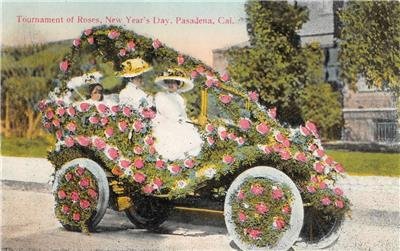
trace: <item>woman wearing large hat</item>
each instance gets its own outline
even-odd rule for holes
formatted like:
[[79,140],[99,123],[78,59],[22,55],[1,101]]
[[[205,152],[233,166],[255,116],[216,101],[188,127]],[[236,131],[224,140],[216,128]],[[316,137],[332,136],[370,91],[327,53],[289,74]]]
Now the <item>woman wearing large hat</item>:
[[129,59],[122,63],[123,68],[122,71],[117,74],[118,76],[129,79],[129,81],[124,89],[122,89],[119,96],[119,100],[120,104],[131,105],[135,109],[139,109],[140,105],[149,106],[153,105],[153,101],[152,97],[144,92],[141,88],[144,83],[142,76],[142,74],[153,69],[147,62],[140,58],[136,58],[134,59]]
[[185,101],[179,93],[186,92],[193,88],[193,82],[187,77],[185,72],[179,69],[171,69],[163,73],[163,75],[156,78],[155,82],[164,90],[155,95],[155,104],[157,108],[157,115],[153,122],[153,134],[156,138],[155,147],[158,153],[166,159],[173,160],[186,158],[188,156],[195,156],[199,154],[201,150],[202,142],[200,135],[197,129],[190,123],[186,113]]

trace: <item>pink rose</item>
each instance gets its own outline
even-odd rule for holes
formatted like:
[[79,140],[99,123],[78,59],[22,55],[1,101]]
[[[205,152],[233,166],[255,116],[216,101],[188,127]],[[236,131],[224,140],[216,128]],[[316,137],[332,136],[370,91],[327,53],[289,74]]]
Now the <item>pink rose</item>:
[[74,139],[71,137],[66,137],[64,140],[66,146],[70,148],[70,147],[74,146]]
[[45,114],[46,118],[50,120],[54,117],[54,113],[53,110],[49,110],[51,109],[47,110]]
[[138,120],[133,123],[134,131],[137,132],[141,132],[144,126],[142,122]]
[[108,138],[109,138],[113,136],[113,128],[111,127],[107,127],[104,132],[107,139]]
[[211,147],[215,142],[215,141],[213,137],[207,137],[207,142]]
[[194,79],[198,76],[198,72],[194,70],[194,71],[191,72],[191,78]]
[[325,169],[324,165],[320,162],[315,162],[313,165],[314,170],[318,173],[323,173]]
[[128,160],[123,159],[125,160],[120,160],[119,165],[123,168],[129,168],[131,164],[132,163]]
[[235,158],[233,156],[229,155],[224,155],[223,158],[223,163],[230,165],[231,164],[235,161]]
[[316,149],[313,153],[313,155],[317,157],[322,158],[325,154],[324,150],[320,149]]
[[242,137],[237,137],[239,138],[235,138],[237,139],[235,140],[239,146],[241,146],[245,143],[245,139]]
[[241,118],[239,121],[239,125],[240,129],[244,130],[242,131],[248,131],[246,130],[250,129],[251,125],[251,121],[249,119],[245,118]]
[[283,143],[286,139],[286,137],[280,132],[276,132],[275,135],[275,140],[280,143]]
[[154,146],[150,146],[148,150],[149,152],[149,154],[154,155],[156,152],[156,150]]
[[153,145],[154,143],[154,138],[150,135],[149,135],[145,137],[144,140],[147,145]]
[[87,42],[90,44],[94,44],[94,38],[95,37],[91,36],[87,38]]
[[81,205],[79,206],[83,209],[86,209],[90,207],[90,202],[87,200],[81,200],[79,204]]
[[79,196],[78,192],[74,191],[72,192],[71,192],[70,196],[71,200],[75,202],[79,200]]
[[326,197],[325,197],[321,199],[321,203],[325,206],[332,204],[331,203],[331,202],[330,198]]
[[314,144],[312,144],[308,146],[308,150],[312,152],[317,149],[317,146]]
[[280,144],[274,144],[276,145],[272,145],[274,146],[272,147],[274,152],[280,153],[283,148],[284,147]]
[[282,160],[287,160],[291,158],[291,155],[289,151],[287,150],[282,149],[279,153]]
[[64,214],[68,214],[70,212],[70,208],[66,205],[63,205],[62,207],[62,211]]
[[261,195],[264,191],[264,187],[263,187],[259,184],[253,184],[252,186],[251,184],[250,192],[253,194],[257,196]]
[[223,82],[227,82],[229,79],[229,75],[225,72],[221,77],[221,79]]
[[96,199],[98,195],[96,191],[90,188],[87,190],[87,194],[93,199]]
[[230,133],[227,135],[228,139],[232,140],[236,140],[237,138],[236,134],[234,133]]
[[315,187],[313,186],[307,186],[306,188],[309,193],[315,193],[316,191]]
[[203,66],[197,66],[196,71],[201,74],[202,73],[204,73],[205,69]]
[[185,61],[184,57],[182,56],[184,55],[178,55],[177,59],[178,65],[182,65]]
[[73,45],[76,47],[80,46],[81,44],[81,40],[79,39],[74,39],[73,41]]
[[285,205],[282,209],[282,213],[286,214],[290,214],[291,212],[291,207],[289,205]]
[[67,131],[68,130],[71,132],[75,132],[77,127],[75,123],[73,122],[69,122],[66,127],[67,127]]
[[149,119],[154,119],[156,115],[156,114],[153,109],[148,108],[144,108],[141,113],[144,118]]
[[208,133],[212,133],[215,129],[215,127],[211,124],[207,124],[205,128],[206,132]]
[[93,142],[93,143],[97,150],[103,150],[106,146],[106,144],[104,140],[100,138],[98,138],[98,137],[94,139]]
[[261,123],[257,125],[256,128],[257,132],[258,132],[263,135],[267,134],[269,132],[270,128],[265,123]]
[[319,181],[319,178],[317,176],[313,176],[310,178],[311,182],[316,183],[320,182]]
[[215,81],[214,79],[207,79],[205,84],[207,88],[209,88],[213,86]]
[[272,197],[274,200],[278,200],[282,199],[284,195],[282,189],[278,187],[273,187],[272,192]]
[[143,183],[146,178],[146,176],[142,173],[138,172],[133,175],[135,181],[139,183]]
[[119,122],[118,123],[118,127],[121,132],[125,132],[126,131],[128,127],[128,123],[125,121],[121,121]]
[[305,125],[308,130],[312,133],[315,134],[317,134],[317,129],[314,123],[313,123],[309,121],[307,121]]
[[149,184],[145,185],[142,189],[145,194],[151,194],[153,191],[153,186]]
[[246,197],[245,194],[243,190],[239,190],[238,195],[237,193],[237,198],[240,200],[246,199],[244,198]]
[[165,161],[164,161],[160,159],[157,159],[155,164],[156,168],[160,169],[164,169],[165,165]]
[[59,127],[60,125],[60,120],[58,119],[53,120],[52,122],[55,127]]
[[283,142],[282,143],[284,147],[290,147],[290,143],[291,144],[289,140],[285,138]]
[[58,198],[61,199],[65,199],[67,195],[64,190],[59,190],[58,193]]
[[184,166],[187,168],[193,168],[195,164],[195,161],[192,159],[186,159],[184,162]]
[[221,140],[225,140],[228,136],[228,133],[225,128],[221,127],[219,127],[218,130],[218,135]]
[[84,168],[80,166],[79,165],[76,169],[76,173],[78,176],[82,176],[85,172],[85,168]]
[[62,140],[61,139],[63,135],[63,131],[62,130],[58,130],[57,132],[56,130],[56,137],[58,140]]
[[344,207],[344,202],[341,200],[337,200],[336,202],[335,200],[335,205],[336,207],[341,209],[342,208]]
[[129,40],[131,41],[128,41],[127,46],[128,51],[134,51],[135,49],[136,44],[135,44],[133,40]]
[[98,117],[95,117],[91,116],[90,118],[89,116],[89,122],[92,124],[98,124],[100,121]]
[[334,163],[334,161],[332,157],[328,156],[327,156],[325,160],[324,160],[326,164],[331,165],[335,164]]
[[171,164],[173,165],[168,166],[168,170],[173,174],[176,174],[180,172],[181,171],[181,167],[180,166],[176,164]]
[[279,217],[276,217],[273,222],[273,227],[279,230],[280,230],[284,229],[286,224],[283,218]]
[[89,185],[90,184],[89,179],[85,178],[84,178],[79,181],[79,185],[83,188],[87,188]]
[[155,39],[154,41],[153,39],[152,45],[154,49],[157,49],[161,47],[162,46],[161,42],[157,39]]
[[254,91],[250,91],[248,94],[250,100],[254,102],[257,102],[259,98],[259,94],[258,93]]
[[307,158],[305,154],[306,153],[301,152],[297,152],[296,151],[295,156],[294,158],[298,161],[303,162],[307,162]]
[[233,96],[229,94],[227,95],[221,95],[219,96],[219,100],[224,104],[229,104],[232,100]]
[[97,109],[99,113],[106,113],[108,110],[108,108],[105,104],[101,103],[97,105]]
[[59,109],[58,107],[56,111],[57,115],[59,115],[61,118],[65,113],[65,109],[63,107],[59,107]]
[[239,212],[238,215],[239,221],[242,222],[246,221],[247,217],[245,213],[241,212]]
[[67,60],[63,60],[65,61],[61,61],[59,64],[59,66],[60,70],[64,72],[65,73],[68,69],[69,65],[69,61]]
[[47,107],[46,102],[45,100],[40,100],[38,103],[38,107],[40,111],[42,111]]
[[163,185],[163,181],[159,178],[154,178],[153,183],[153,187],[156,189],[160,189]]
[[262,231],[257,229],[252,229],[248,230],[248,232],[249,236],[253,239],[257,239],[260,238],[260,237],[262,233]]
[[90,109],[90,105],[88,103],[84,102],[83,104],[82,102],[79,106],[80,111],[85,112],[89,110]]
[[322,181],[318,183],[318,187],[321,189],[326,189],[327,188],[327,184],[324,182]]
[[120,49],[118,54],[120,57],[124,57],[126,54],[126,49],[122,48],[123,49]]
[[277,113],[277,109],[275,106],[274,108],[268,109],[267,112],[268,116],[272,119],[275,120]]
[[333,189],[334,193],[339,196],[342,196],[343,194],[343,190],[341,188],[337,187]]
[[255,208],[256,208],[256,211],[260,214],[265,214],[269,211],[269,207],[263,203],[261,202],[262,203],[258,203]]
[[134,160],[134,163],[133,163],[137,170],[138,169],[142,169],[144,166],[144,161],[140,158],[138,158]]
[[143,153],[143,148],[140,146],[134,146],[133,150],[135,154],[140,155]]
[[70,181],[73,177],[73,174],[71,173],[66,173],[64,177],[65,177],[66,181]]
[[305,136],[305,137],[310,135],[310,132],[306,127],[300,126],[300,131],[301,135]]
[[266,154],[269,154],[274,150],[270,147],[265,145],[264,147],[264,145],[260,145],[259,148],[261,150]]
[[72,219],[77,222],[80,221],[81,215],[80,214],[76,212],[77,213],[73,213]]
[[75,108],[71,106],[71,108],[70,106],[67,110],[68,115],[72,117],[74,117],[76,113]]
[[107,152],[108,154],[109,159],[114,160],[118,158],[119,156],[119,151],[117,149],[113,148],[109,148]]
[[342,165],[338,163],[336,165],[335,163],[334,170],[339,173],[343,173],[344,171],[344,169]]
[[84,33],[86,36],[90,36],[88,35],[92,34],[92,29],[86,29],[85,31],[84,29]]
[[100,120],[100,122],[102,126],[106,126],[109,122],[109,119],[106,117],[102,117]]
[[78,143],[82,146],[86,147],[90,145],[91,141],[89,137],[86,137],[81,135],[76,138],[76,139]]
[[114,39],[115,39],[119,37],[120,36],[120,32],[115,30],[110,30],[112,31],[109,31],[107,36],[109,37],[107,38]]

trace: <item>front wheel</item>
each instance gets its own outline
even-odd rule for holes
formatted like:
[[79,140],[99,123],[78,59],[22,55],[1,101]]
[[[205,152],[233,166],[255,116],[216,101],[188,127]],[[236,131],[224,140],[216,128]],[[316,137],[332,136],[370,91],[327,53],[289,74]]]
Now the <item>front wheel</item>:
[[83,232],[93,231],[104,215],[108,206],[109,196],[109,188],[107,178],[101,166],[94,161],[86,158],[77,158],[66,163],[56,172],[53,187],[53,192],[56,201],[55,210],[56,216],[65,229],[72,231],[85,231]]
[[173,207],[172,203],[170,201],[150,196],[136,195],[133,199],[133,205],[129,208],[125,210],[125,212],[128,218],[136,227],[151,230],[158,228],[164,221],[166,221]]

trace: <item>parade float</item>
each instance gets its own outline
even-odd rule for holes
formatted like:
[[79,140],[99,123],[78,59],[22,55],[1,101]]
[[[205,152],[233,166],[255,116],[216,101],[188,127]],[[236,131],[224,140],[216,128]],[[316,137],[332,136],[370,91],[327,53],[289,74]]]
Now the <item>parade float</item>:
[[[343,174],[343,167],[326,154],[321,144],[316,125],[319,121],[308,122],[298,128],[283,127],[278,121],[276,108],[266,108],[258,102],[258,93],[253,90],[246,90],[226,74],[221,75],[200,61],[168,47],[157,39],[148,38],[120,27],[103,26],[85,30],[80,37],[74,40],[69,54],[59,63],[60,74],[54,78],[55,89],[38,106],[43,115],[43,127],[56,136],[57,142],[47,156],[54,167],[55,178],[54,182],[55,216],[66,229],[74,231],[92,232],[103,217],[107,208],[125,212],[130,221],[139,228],[155,229],[166,220],[177,201],[193,198],[208,198],[213,195],[222,202],[226,226],[230,237],[238,247],[244,250],[287,250],[295,244],[309,248],[322,248],[330,245],[337,240],[343,222],[350,209],[350,203],[336,183]],[[74,77],[89,73],[82,67],[83,53],[99,58],[105,63],[111,64],[117,77],[130,70],[126,63],[133,59],[140,59],[149,64],[142,67],[152,68],[147,84],[153,83],[169,69],[178,69],[186,74],[193,85],[191,90],[185,94],[188,114],[187,121],[180,121],[196,128],[202,140],[201,151],[195,155],[186,154],[184,158],[168,159],[158,152],[155,146],[158,140],[154,133],[154,122],[157,118],[157,106],[144,101],[137,107],[116,102],[90,102],[77,97],[69,84]]]

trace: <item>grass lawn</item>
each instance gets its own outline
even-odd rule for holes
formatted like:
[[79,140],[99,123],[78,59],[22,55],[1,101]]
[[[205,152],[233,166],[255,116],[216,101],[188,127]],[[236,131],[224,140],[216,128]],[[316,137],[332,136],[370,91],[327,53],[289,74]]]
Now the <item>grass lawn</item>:
[[[369,175],[374,176],[400,176],[400,154],[392,153],[379,153],[355,152],[336,150],[328,150],[327,154],[331,156],[345,167],[346,172],[352,175],[358,175],[365,176]],[[24,138],[2,138],[1,155],[6,156],[29,157],[46,157],[48,148],[54,144],[53,138],[38,138],[33,140],[29,140]]]
[[328,150],[327,154],[333,157],[335,161],[341,163],[344,167],[346,172],[351,175],[372,176],[400,176],[400,153],[380,153],[358,152],[354,152],[338,150]]

